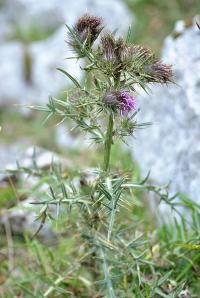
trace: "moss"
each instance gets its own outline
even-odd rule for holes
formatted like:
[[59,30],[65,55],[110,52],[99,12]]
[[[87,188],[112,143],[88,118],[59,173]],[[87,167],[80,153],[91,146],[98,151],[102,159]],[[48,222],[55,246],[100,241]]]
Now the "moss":
[[15,193],[14,193],[13,189],[9,186],[5,187],[0,188],[0,208],[8,208],[12,206],[16,201]]
[[25,80],[27,83],[31,83],[32,69],[32,58],[29,51],[27,47],[25,47],[24,52],[24,76]]
[[181,36],[183,34],[180,32],[175,31],[172,33],[172,37],[175,39]]
[[18,40],[26,44],[28,44],[35,41],[45,40],[47,38],[52,35],[55,30],[52,29],[46,30],[41,29],[39,26],[33,25],[27,27],[23,27],[16,24],[15,25],[15,31],[12,37],[13,40]]
[[18,112],[17,114],[16,109],[21,109],[15,107],[15,111],[3,111],[0,115],[0,122],[2,127],[1,138],[2,143],[7,144],[12,144],[16,141],[21,139],[25,139],[28,144],[42,146],[46,148],[50,148],[51,150],[55,150],[56,148],[54,140],[54,134],[55,122],[50,119],[46,125],[43,125],[43,121],[47,114],[39,113],[33,113],[27,117],[22,117]]
[[193,25],[193,19],[189,18],[190,19],[186,19],[185,22],[185,27],[188,28],[192,27]]

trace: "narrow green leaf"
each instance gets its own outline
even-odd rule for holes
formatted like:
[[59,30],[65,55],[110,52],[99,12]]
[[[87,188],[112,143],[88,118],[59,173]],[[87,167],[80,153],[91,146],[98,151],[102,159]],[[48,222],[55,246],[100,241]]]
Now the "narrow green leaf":
[[79,83],[75,77],[74,77],[66,71],[60,68],[57,68],[57,70],[58,70],[67,76],[74,84],[74,85],[80,89],[82,89],[81,85]]

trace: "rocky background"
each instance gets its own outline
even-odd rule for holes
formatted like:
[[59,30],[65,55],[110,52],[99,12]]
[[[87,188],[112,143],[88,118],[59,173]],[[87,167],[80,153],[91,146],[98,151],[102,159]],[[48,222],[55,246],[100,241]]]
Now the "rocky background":
[[151,178],[162,185],[171,182],[172,191],[184,193],[194,200],[200,202],[200,198],[199,194],[200,188],[200,174],[199,170],[200,166],[200,30],[196,23],[200,23],[200,19],[197,16],[192,23],[187,24],[183,21],[177,22],[174,31],[165,40],[162,52],[162,60],[173,66],[175,84],[153,88],[151,94],[144,95],[139,98],[141,110],[141,121],[148,122],[152,122],[152,126],[139,132],[136,140],[134,143],[133,156],[137,159],[144,174],[151,170]]

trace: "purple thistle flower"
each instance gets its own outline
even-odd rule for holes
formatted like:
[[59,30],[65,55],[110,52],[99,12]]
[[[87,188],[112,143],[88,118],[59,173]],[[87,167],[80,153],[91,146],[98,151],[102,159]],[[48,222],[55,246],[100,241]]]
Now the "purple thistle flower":
[[136,101],[135,97],[131,96],[128,92],[124,91],[121,91],[120,94],[120,111],[121,115],[126,116],[129,112],[137,110],[136,109]]
[[107,93],[104,98],[104,101],[106,105],[116,111],[117,110],[119,110],[121,116],[125,116],[128,115],[129,112],[137,110],[136,109],[136,101],[135,97],[131,96],[127,91],[114,91]]

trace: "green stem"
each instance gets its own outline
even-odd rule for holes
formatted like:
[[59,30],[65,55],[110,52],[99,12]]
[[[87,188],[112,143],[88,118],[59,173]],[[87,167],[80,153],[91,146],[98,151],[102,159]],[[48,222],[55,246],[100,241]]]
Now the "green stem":
[[[109,168],[110,159],[111,151],[112,142],[113,128],[114,122],[113,118],[113,114],[111,112],[109,116],[107,131],[106,134],[104,154],[104,170],[107,172]],[[114,79],[114,84],[116,89],[118,89],[118,85],[120,84],[120,73],[121,72],[117,73],[115,78]]]
[[104,170],[107,171],[108,171],[110,160],[111,149],[112,143],[113,126],[113,116],[111,112],[109,116],[107,131],[106,134],[105,144],[104,161]]

